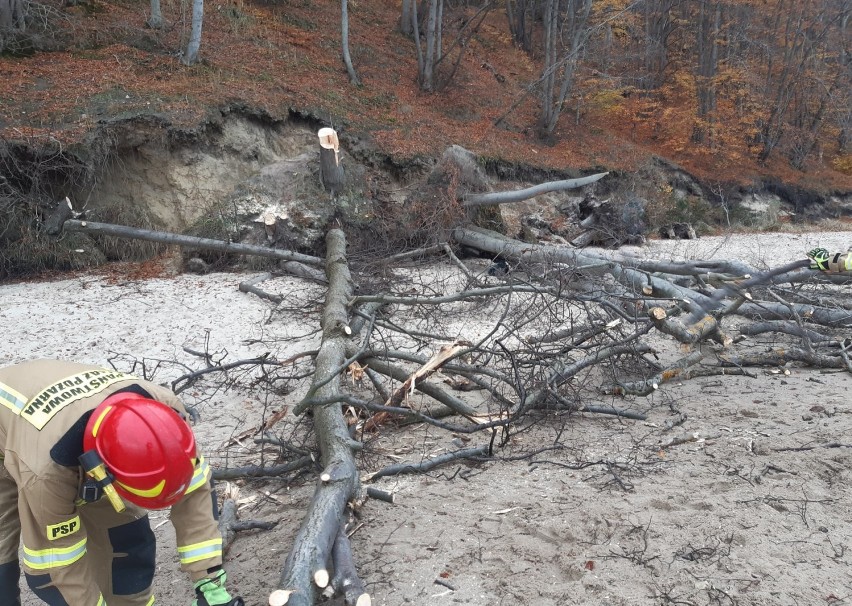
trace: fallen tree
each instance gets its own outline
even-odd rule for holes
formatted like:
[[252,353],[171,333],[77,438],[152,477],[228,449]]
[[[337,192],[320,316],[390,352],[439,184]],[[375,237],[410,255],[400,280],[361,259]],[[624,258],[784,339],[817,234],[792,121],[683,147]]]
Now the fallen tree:
[[[346,604],[360,606],[372,601],[358,575],[348,538],[351,519],[360,502],[358,458],[368,436],[416,421],[476,442],[427,460],[412,460],[370,471],[365,482],[400,473],[426,473],[448,462],[494,460],[511,438],[547,418],[537,413],[616,415],[625,419],[644,419],[642,398],[665,390],[669,382],[735,374],[756,378],[748,367],[802,364],[852,373],[849,357],[852,312],[836,282],[850,277],[811,269],[807,260],[767,271],[740,260],[678,262],[627,257],[614,252],[530,244],[469,224],[452,229],[449,240],[386,257],[347,258],[344,231],[328,231],[325,270],[327,289],[321,306],[321,348],[292,357],[305,367],[304,372],[276,375],[285,364],[263,356],[244,361],[211,363],[203,370],[189,373],[180,384],[188,385],[239,366],[256,365],[270,390],[284,383],[294,389],[306,375],[311,382],[292,414],[311,418],[316,443],[297,444],[295,433],[274,438],[289,458],[274,465],[218,470],[219,477],[268,478],[276,474],[307,470],[318,459],[317,487],[269,601],[272,606],[314,604],[325,594],[341,595]],[[482,257],[506,259],[510,270],[499,277],[456,256],[461,247],[480,251]],[[241,291],[281,304],[282,298],[257,286],[264,275],[242,283]],[[622,468],[602,461],[624,490],[630,490]],[[442,272],[412,262],[420,253],[433,255]],[[346,388],[341,378],[351,376],[353,389]],[[766,349],[781,340],[790,347]],[[315,259],[290,259],[316,266]],[[270,444],[267,428],[260,438]],[[485,327],[474,334],[472,323]]]
[[[326,272],[329,284],[322,320],[322,344],[315,358],[315,371],[311,387],[300,405],[302,409],[310,408],[314,421],[323,470],[313,498],[282,570],[279,589],[271,594],[269,603],[273,606],[308,606],[316,601],[316,588],[323,590],[333,582],[335,590],[347,596],[347,604],[366,606],[372,603],[356,573],[346,535],[346,507],[358,494],[358,476],[353,453],[362,446],[351,437],[338,404],[340,374],[345,368],[345,343],[351,333],[346,305],[351,295],[352,283],[346,260],[345,240],[341,230],[331,230],[327,237]],[[329,572],[329,566],[334,573],[334,578]]]

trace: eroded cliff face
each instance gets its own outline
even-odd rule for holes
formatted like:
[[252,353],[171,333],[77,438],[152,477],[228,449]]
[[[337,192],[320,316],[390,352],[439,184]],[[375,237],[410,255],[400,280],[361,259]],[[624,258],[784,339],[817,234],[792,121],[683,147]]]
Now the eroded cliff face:
[[89,208],[96,212],[116,206],[130,205],[147,208],[165,229],[177,231],[185,229],[213,208],[221,206],[246,180],[273,165],[291,164],[295,172],[304,169],[307,164],[306,151],[317,149],[315,131],[307,123],[287,122],[265,123],[246,115],[228,114],[193,133],[171,133],[167,126],[131,121],[116,127],[103,137],[114,137],[113,148],[98,171],[93,189],[77,192],[78,197],[87,195]]
[[[401,203],[430,185],[438,159],[402,167],[384,161],[361,139],[350,139],[340,152],[347,174],[348,190],[333,203],[321,187],[318,162],[317,121],[297,119],[278,121],[243,112],[225,112],[191,132],[171,130],[167,124],[143,120],[118,121],[99,134],[100,145],[109,144],[91,186],[76,192],[77,200],[101,215],[109,209],[128,206],[145,209],[164,230],[182,231],[211,212],[224,213],[243,226],[240,230],[245,236],[247,223],[274,223],[275,229],[265,228],[271,244],[281,243],[282,237],[308,249],[320,241],[329,218],[342,212],[357,222],[371,219],[370,200],[379,199]],[[777,183],[755,183],[752,188],[727,187],[722,183],[703,183],[664,159],[653,159],[637,174],[611,174],[597,185],[593,193],[599,197],[637,197],[664,208],[667,204],[684,215],[674,220],[688,220],[694,207],[716,208],[715,217],[700,217],[704,220],[738,221],[751,228],[764,229],[778,222],[844,217],[852,217],[852,192],[816,193],[788,187]],[[483,163],[492,189],[513,189],[550,179],[562,179],[578,175],[523,167]],[[553,214],[554,208],[568,208],[588,191],[545,196],[503,211],[508,225],[521,225],[519,214]]]
[[[52,203],[68,195],[76,211],[85,211],[88,219],[297,250],[317,255],[321,251],[324,234],[332,221],[374,239],[394,206],[402,210],[395,220],[429,208],[428,192],[448,200],[464,193],[463,171],[447,172],[440,159],[417,159],[401,165],[371,149],[369,138],[342,133],[341,159],[346,175],[346,190],[334,198],[321,187],[317,132],[322,122],[296,115],[283,121],[243,108],[217,112],[193,130],[177,129],[162,117],[148,115],[117,118],[100,124],[83,146],[57,151],[18,147],[15,170],[22,174],[43,172],[42,181],[21,179],[18,173],[4,176],[4,204],[12,206],[16,187],[20,198],[32,197],[35,214],[43,218]],[[665,221],[703,222],[705,231],[740,224],[748,228],[767,229],[778,223],[852,217],[852,192],[808,192],[773,183],[755,183],[753,188],[727,187],[720,183],[704,183],[662,159],[652,159],[636,174],[610,173],[590,190],[549,193],[523,202],[501,206],[493,222],[511,236],[568,243],[574,231],[579,203],[590,196],[622,203],[639,200],[649,216],[642,222],[652,236]],[[480,177],[475,191],[518,189],[546,181],[580,176],[582,166],[562,172],[474,159]],[[85,262],[57,266],[76,266],[122,258],[132,245],[90,241],[82,243],[74,238],[74,250],[96,250]],[[0,248],[20,242],[19,228],[8,228],[0,236]],[[398,229],[428,229],[428,222],[413,222]],[[151,254],[154,249],[136,249],[129,259]]]

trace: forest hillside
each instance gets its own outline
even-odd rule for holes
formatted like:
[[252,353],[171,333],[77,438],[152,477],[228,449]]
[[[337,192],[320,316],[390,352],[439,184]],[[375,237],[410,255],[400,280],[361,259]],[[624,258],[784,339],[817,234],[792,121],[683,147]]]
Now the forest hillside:
[[[193,6],[185,1],[0,0],[0,141],[30,147],[79,145],[101,123],[120,117],[151,118],[190,129],[221,108],[246,108],[275,120],[295,113],[334,127],[392,159],[435,157],[449,144],[460,144],[482,157],[561,170],[635,170],[659,155],[706,182],[751,185],[776,181],[810,190],[848,192],[852,183],[849,3],[836,0],[696,0],[684,3],[673,0],[587,0],[423,1],[415,12],[413,0],[279,1],[220,0],[203,5],[203,27],[195,63],[187,65],[187,45],[191,42]],[[348,9],[345,46],[340,8]],[[151,18],[155,7],[162,11],[159,24]]]

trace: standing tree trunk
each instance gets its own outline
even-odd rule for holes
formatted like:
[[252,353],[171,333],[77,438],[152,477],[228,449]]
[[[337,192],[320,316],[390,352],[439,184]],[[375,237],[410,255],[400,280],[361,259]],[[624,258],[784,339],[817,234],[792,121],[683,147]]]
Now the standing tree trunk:
[[200,61],[199,52],[201,42],[203,19],[204,0],[193,0],[192,25],[190,39],[182,59],[182,63],[186,65],[193,65]]
[[26,26],[26,17],[28,9],[28,4],[26,0],[0,0],[0,53],[8,48],[15,35],[25,30]]
[[699,7],[700,14],[698,18],[696,92],[698,105],[696,122],[693,127],[692,138],[694,142],[712,144],[713,115],[716,109],[716,86],[715,79],[718,67],[718,38],[721,26],[721,3],[701,0]]
[[675,30],[677,21],[672,16],[675,0],[649,0],[640,4],[644,15],[645,34],[644,47],[641,51],[643,62],[644,75],[640,79],[640,87],[644,90],[655,90],[664,84],[666,69],[669,63],[669,38]]
[[400,23],[400,31],[406,35],[411,35],[415,30],[414,25],[414,21],[412,17],[412,11],[416,13],[416,7],[415,0],[402,0],[402,9]]
[[163,25],[163,21],[160,0],[151,0],[150,6],[151,10],[150,16],[146,23],[151,29],[160,29]]
[[[553,136],[565,102],[573,88],[575,74],[579,65],[581,55],[590,34],[588,23],[592,6],[592,0],[566,0],[564,16],[560,11],[561,3],[557,0],[547,0],[545,11],[545,33],[544,66],[541,80],[542,84],[542,106],[538,121],[539,136],[545,140]],[[559,91],[555,90],[559,80]]]
[[338,195],[342,191],[344,182],[344,170],[339,158],[339,142],[337,134],[335,130],[331,128],[323,128],[318,131],[318,136],[320,144],[320,176],[324,189],[334,196]]
[[437,40],[440,36],[439,29],[441,25],[438,18],[439,12],[439,3],[443,0],[430,0],[425,44],[426,48],[425,55],[420,72],[420,88],[427,92],[431,92],[434,88],[434,71],[436,59],[440,56],[441,48],[437,48]]
[[341,29],[342,51],[343,61],[347,71],[351,84],[358,86],[360,82],[351,60],[349,45],[349,28],[348,5],[348,0],[341,0]]
[[507,0],[506,5],[506,13],[509,25],[509,29],[513,40],[519,47],[528,52],[532,51],[532,28],[531,23],[534,19],[528,19],[528,11],[535,10],[535,0]]
[[25,24],[26,9],[27,7],[24,0],[0,0],[0,31],[15,29],[23,29]]

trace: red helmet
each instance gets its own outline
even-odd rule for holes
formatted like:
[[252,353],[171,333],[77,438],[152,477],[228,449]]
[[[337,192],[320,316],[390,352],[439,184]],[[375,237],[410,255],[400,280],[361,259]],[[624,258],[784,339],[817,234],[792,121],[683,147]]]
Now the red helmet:
[[196,443],[190,427],[175,410],[164,404],[137,394],[124,392],[111,395],[94,410],[87,424],[84,436],[84,451],[95,450],[114,479],[113,486],[124,499],[146,509],[161,509],[171,506],[185,494],[193,475],[196,458]]

